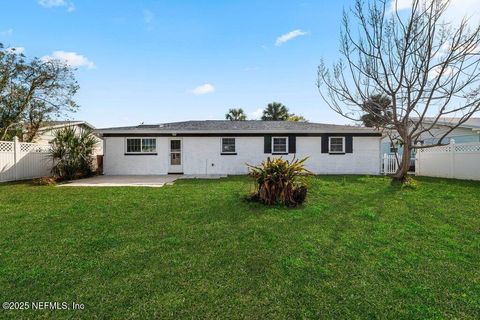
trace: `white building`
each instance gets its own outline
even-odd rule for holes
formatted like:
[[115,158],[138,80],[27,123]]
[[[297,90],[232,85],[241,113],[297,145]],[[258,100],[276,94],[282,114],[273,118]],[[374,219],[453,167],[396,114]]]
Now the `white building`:
[[319,174],[380,174],[380,162],[381,134],[373,129],[360,127],[301,122],[275,121],[224,121],[209,120],[205,121],[192,121],[128,127],[107,128],[96,130],[104,140],[104,175],[157,175],[174,173],[179,174],[246,174],[248,170],[247,164],[257,165],[268,157],[301,158],[308,156],[306,167],[313,172]]
[[[424,145],[430,145],[438,143],[441,137],[448,133],[442,141],[443,144],[448,144],[452,138],[457,143],[476,143],[480,142],[480,118],[471,118],[464,123],[452,130],[450,129],[457,125],[459,121],[459,118],[439,118],[436,122],[431,118],[425,118],[420,126],[426,131],[419,137],[419,142]],[[382,142],[382,154],[392,154],[396,152],[400,154],[403,152],[401,146],[391,143],[390,138],[385,137]]]
[[[94,126],[85,121],[71,120],[73,121],[45,121],[42,125],[38,130],[37,134],[34,140],[34,142],[42,144],[48,144],[54,139],[55,131],[67,127],[74,127],[77,132],[81,129],[88,129],[95,130]],[[97,142],[94,155],[103,155],[103,143],[101,139],[97,136],[95,136]]]

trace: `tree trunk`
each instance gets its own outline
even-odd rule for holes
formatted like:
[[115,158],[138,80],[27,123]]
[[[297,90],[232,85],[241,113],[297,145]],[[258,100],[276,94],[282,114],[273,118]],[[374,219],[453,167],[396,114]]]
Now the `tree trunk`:
[[403,183],[406,180],[410,165],[411,155],[411,151],[412,149],[409,141],[403,145],[403,152],[401,160],[399,167],[393,177],[393,179],[399,181]]

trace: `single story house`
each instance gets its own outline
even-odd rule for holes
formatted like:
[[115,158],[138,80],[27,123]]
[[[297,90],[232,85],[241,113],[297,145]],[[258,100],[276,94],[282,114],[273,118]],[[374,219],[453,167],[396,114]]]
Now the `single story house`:
[[[37,134],[34,140],[34,142],[42,144],[49,144],[54,138],[55,131],[67,127],[73,127],[77,130],[82,129],[88,129],[95,130],[95,127],[89,123],[85,121],[75,120],[69,121],[49,121],[43,122],[41,126],[38,130]],[[97,144],[95,150],[95,155],[103,155],[103,144],[102,140],[96,134],[95,137]]]
[[308,156],[306,167],[316,174],[379,174],[381,165],[380,160],[380,153],[382,134],[372,128],[304,122],[272,121],[237,121],[208,120],[204,121],[192,121],[100,129],[96,131],[104,140],[104,174],[109,175],[211,174],[246,174],[248,170],[247,164],[258,165],[268,157],[300,158]]
[[[453,130],[443,139],[442,143],[448,144],[452,138],[457,143],[476,143],[480,142],[480,118],[471,118]],[[424,145],[429,145],[438,143],[441,137],[453,127],[458,124],[459,118],[440,118],[436,123],[429,131],[422,134],[419,141]],[[397,143],[392,143],[388,137],[385,137],[382,142],[382,154],[392,154],[397,153],[402,154],[403,148]],[[434,120],[431,118],[424,118],[422,125],[425,128],[429,128],[432,124]],[[414,154],[412,154],[412,158],[414,158]]]

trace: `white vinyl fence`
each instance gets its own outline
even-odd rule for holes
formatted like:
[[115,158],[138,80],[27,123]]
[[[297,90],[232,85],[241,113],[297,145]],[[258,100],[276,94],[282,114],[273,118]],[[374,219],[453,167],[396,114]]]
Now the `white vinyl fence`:
[[455,144],[455,141],[452,139],[449,145],[422,149],[417,149],[416,162],[416,167],[415,174],[419,176],[427,176],[459,179],[474,180],[480,180],[480,143],[469,143]]
[[20,180],[36,178],[36,177],[49,176],[52,165],[52,161],[48,158],[48,153],[50,149],[50,145],[31,143],[27,143],[19,142],[17,138],[13,142],[9,141],[0,141],[0,182]]
[[384,154],[383,158],[382,173],[385,175],[393,174],[397,171],[398,167],[398,162],[395,154]]
[[[384,154],[383,157],[381,172],[382,174],[387,175],[395,174],[398,168],[398,165],[401,160],[402,155],[396,154],[398,155],[392,154]],[[410,167],[414,167],[415,165],[415,158],[411,158],[410,161]]]

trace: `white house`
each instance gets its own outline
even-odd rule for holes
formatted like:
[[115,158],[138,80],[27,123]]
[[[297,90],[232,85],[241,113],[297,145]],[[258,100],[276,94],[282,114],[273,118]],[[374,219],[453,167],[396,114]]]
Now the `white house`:
[[[431,118],[425,118],[421,126],[426,129],[429,128],[429,130],[423,133],[419,139],[421,144],[429,145],[438,143],[440,138],[452,128],[458,124],[459,118],[441,118],[432,126],[434,120]],[[480,142],[480,118],[471,118],[464,123],[460,125],[447,134],[442,143],[448,144],[452,138],[457,143],[473,143]],[[385,154],[402,153],[402,147],[395,144],[392,144],[389,138],[385,137],[382,142],[382,153]]]
[[134,175],[187,174],[245,174],[249,171],[246,163],[257,165],[268,157],[300,158],[308,156],[306,167],[316,174],[380,174],[380,160],[381,134],[373,129],[360,127],[301,122],[275,121],[226,121],[208,120],[206,121],[193,121],[126,127],[108,128],[96,130],[104,140],[104,175]]
[[[94,126],[85,121],[71,120],[73,121],[45,121],[42,125],[38,130],[37,135],[34,140],[34,142],[42,144],[49,144],[54,138],[55,131],[67,127],[73,127],[77,130],[82,129],[88,129],[95,130]],[[103,142],[99,137],[95,136],[97,143],[95,150],[95,155],[103,155]]]

